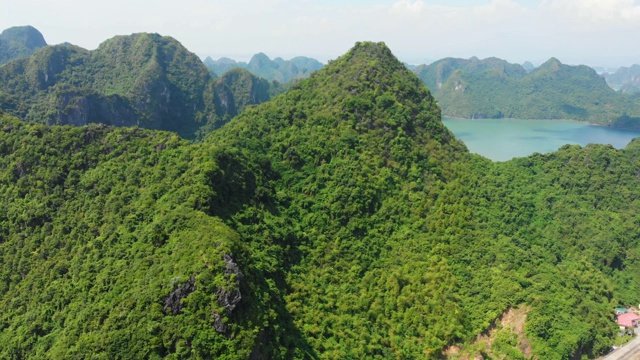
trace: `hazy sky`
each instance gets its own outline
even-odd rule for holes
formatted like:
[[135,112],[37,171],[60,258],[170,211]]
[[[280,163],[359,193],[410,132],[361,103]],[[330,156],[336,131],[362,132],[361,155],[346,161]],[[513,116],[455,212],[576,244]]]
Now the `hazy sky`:
[[189,49],[201,56],[209,55],[216,59],[223,56],[246,60],[255,52],[264,52],[272,58],[278,56],[286,59],[299,55],[314,57],[322,61],[334,58],[344,53],[358,40],[384,41],[401,60],[415,64],[429,62],[444,57],[500,57],[519,64],[528,59],[537,65],[553,55],[565,63],[598,66],[616,66],[640,63],[640,0],[368,0],[90,0],[0,0],[0,28],[29,24],[39,29],[50,45],[67,41],[92,50],[112,36],[137,32],[154,32],[174,37]]

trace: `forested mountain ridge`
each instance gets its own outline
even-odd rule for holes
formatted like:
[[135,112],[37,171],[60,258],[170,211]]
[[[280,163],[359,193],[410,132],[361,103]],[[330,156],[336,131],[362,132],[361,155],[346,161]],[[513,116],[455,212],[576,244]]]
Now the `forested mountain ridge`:
[[[96,124],[80,127],[27,124],[0,114],[0,206],[3,210],[0,216],[0,281],[2,310],[0,314],[0,352],[3,358],[85,358],[90,357],[123,358],[211,358],[220,357],[247,359],[255,348],[269,347],[270,343],[262,344],[256,338],[273,318],[279,304],[268,296],[271,291],[261,270],[252,265],[250,251],[235,232],[221,220],[246,205],[269,201],[270,189],[261,167],[250,163],[234,150],[192,144],[169,132],[155,132],[134,128],[117,128]],[[290,328],[280,321],[281,332]]]
[[[186,49],[175,39],[154,34],[139,33],[128,36],[117,36],[102,43],[96,50],[90,51],[71,45],[48,46],[40,49],[28,58],[15,60],[0,67],[0,108],[29,122],[81,125],[96,122],[117,126],[134,126],[173,131],[188,139],[193,139],[221,125],[236,113],[226,113],[226,108],[215,108],[216,89],[223,89],[215,81],[197,56]],[[251,88],[243,89],[233,86],[233,92],[225,91],[224,96],[230,101],[238,102],[238,109],[264,100],[279,90],[279,84],[269,82],[267,90],[261,90],[260,96],[250,96],[245,99],[233,100],[233,96],[247,97],[243,93],[255,91]],[[248,83],[260,81],[256,77]]]
[[303,78],[307,77],[314,71],[321,69],[325,65],[314,59],[301,56],[286,60],[278,57],[272,60],[264,53],[258,53],[253,56],[248,63],[240,62],[227,58],[221,58],[217,60],[208,57],[204,60],[204,64],[215,74],[219,75],[235,68],[242,68],[248,70],[253,74],[264,78],[268,80],[274,80],[282,83],[286,83]]
[[213,104],[205,98],[213,96],[208,72],[197,57],[186,50],[174,39],[153,34],[135,34],[130,36],[118,36],[104,42],[94,52],[73,46],[59,45],[42,48],[27,59],[18,60],[0,67],[0,86],[3,108],[28,121],[49,124],[63,124],[84,125],[90,122],[98,122],[119,126],[137,126],[175,131],[186,137],[194,133],[198,127],[210,121],[205,115],[213,112]]
[[30,26],[21,26],[5,29],[0,35],[0,65],[1,65],[13,59],[27,57],[39,48],[46,46],[47,44],[42,35],[38,30]]
[[[612,310],[615,305],[637,303],[640,284],[640,191],[640,146],[637,140],[621,151],[608,146],[567,146],[554,153],[496,163],[472,154],[442,125],[438,104],[419,79],[397,60],[384,44],[364,42],[271,101],[249,108],[201,142],[193,145],[168,132],[90,125],[81,127],[29,125],[3,115],[0,123],[0,286],[0,353],[12,358],[38,357],[235,358],[461,358],[479,355],[512,359],[548,359],[593,358],[609,350],[617,333]],[[513,308],[523,309],[527,320],[518,333],[496,321]],[[474,341],[493,328],[491,344]]]
[[[605,81],[591,69],[585,66],[568,66],[553,58],[537,68],[531,66],[527,69],[498,58],[479,59],[474,57],[470,59],[445,58],[428,65],[415,66],[412,70],[434,94],[445,114],[449,116],[471,118],[573,119],[604,125],[636,129],[640,127],[640,103],[637,99],[615,93],[605,86]],[[259,76],[284,82],[307,76],[313,71],[322,68],[322,64],[312,59],[300,57],[287,61],[278,58],[271,61],[263,52],[253,56],[249,63],[239,62],[226,58],[215,60],[208,58],[204,62],[213,73],[222,73],[234,68],[243,68]],[[634,84],[625,84],[622,92],[634,94]],[[301,74],[297,68],[303,69]]]
[[636,128],[640,128],[640,104],[637,100],[614,91],[606,84],[605,80],[587,66],[568,66],[553,58],[528,73],[522,66],[493,58],[481,60],[474,58],[468,60],[447,58],[415,69],[416,73],[434,93],[445,115],[454,117],[475,118],[563,119],[581,120],[603,125]]
[[511,64],[504,60],[496,58],[489,58],[481,60],[476,57],[469,58],[471,59],[445,58],[437,61],[429,65],[421,65],[413,70],[429,89],[435,93],[439,91],[448,80],[453,73],[459,70],[463,72],[476,73],[481,73],[487,71],[493,71],[504,74],[504,76],[509,77],[520,78],[527,74],[527,71],[521,66],[517,64]]

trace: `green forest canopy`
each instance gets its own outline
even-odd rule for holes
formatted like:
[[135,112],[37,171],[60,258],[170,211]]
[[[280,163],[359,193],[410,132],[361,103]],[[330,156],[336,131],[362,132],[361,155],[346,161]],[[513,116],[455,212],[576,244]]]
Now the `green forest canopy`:
[[[566,146],[554,153],[495,163],[473,154],[443,126],[435,99],[415,76],[400,63],[383,43],[357,43],[354,48],[284,94],[258,106],[251,107],[199,144],[191,144],[168,132],[91,125],[78,127],[26,124],[3,114],[0,122],[0,285],[0,354],[8,358],[324,358],[438,358],[449,345],[459,345],[463,352],[478,352],[472,341],[509,308],[521,306],[529,309],[524,331],[534,357],[544,359],[592,358],[609,350],[617,333],[612,310],[618,304],[637,304],[640,273],[640,186],[640,143],[634,141],[621,151],[605,145]],[[496,358],[527,358],[514,337],[505,331],[489,349]]]

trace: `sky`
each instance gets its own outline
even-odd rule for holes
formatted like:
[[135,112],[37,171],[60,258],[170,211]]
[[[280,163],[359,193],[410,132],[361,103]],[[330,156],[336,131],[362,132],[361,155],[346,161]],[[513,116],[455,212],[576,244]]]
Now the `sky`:
[[413,64],[429,63],[444,57],[499,57],[514,63],[532,62],[537,65],[554,56],[564,63],[610,67],[627,66],[640,62],[640,0],[327,0],[54,0],[0,0],[0,29],[23,25],[32,25],[41,31],[49,44],[68,42],[93,50],[102,42],[114,36],[142,32],[154,32],[176,38],[186,47],[200,56],[227,57],[245,61],[258,51],[273,57],[309,56],[325,62],[346,52],[357,41],[384,41],[401,60]]

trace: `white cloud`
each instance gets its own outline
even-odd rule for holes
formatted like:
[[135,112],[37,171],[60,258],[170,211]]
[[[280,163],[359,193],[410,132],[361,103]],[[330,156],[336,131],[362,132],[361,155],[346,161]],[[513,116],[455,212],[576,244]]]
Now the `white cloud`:
[[636,25],[640,20],[640,6],[635,0],[548,0],[543,3],[543,6],[562,17],[577,19],[581,21],[586,21],[592,24],[613,24],[617,25],[624,24]]
[[422,14],[426,7],[424,1],[418,0],[413,1],[409,0],[399,0],[392,4],[389,10],[389,14],[400,16],[404,16],[408,15],[411,16],[418,17]]
[[144,31],[173,36],[194,52],[205,55],[247,58],[260,50],[272,57],[312,56],[325,60],[339,56],[356,42],[364,40],[385,41],[398,56],[415,63],[447,56],[468,57],[475,55],[480,57],[497,56],[515,62],[527,60],[540,61],[555,56],[566,62],[596,64],[615,59],[625,65],[640,61],[636,48],[640,40],[640,4],[633,0],[462,0],[454,2],[441,0],[379,0],[372,2],[361,0],[344,1],[330,0],[180,0],[113,0],[107,1],[65,0],[0,0],[0,23],[5,27],[30,24],[40,29],[51,44],[67,41],[92,49],[101,42],[115,35]]

